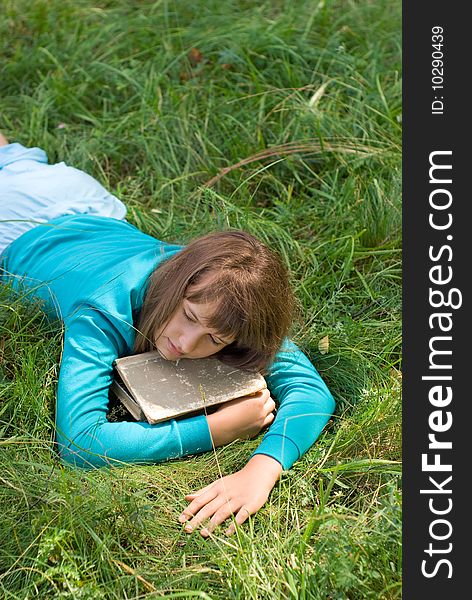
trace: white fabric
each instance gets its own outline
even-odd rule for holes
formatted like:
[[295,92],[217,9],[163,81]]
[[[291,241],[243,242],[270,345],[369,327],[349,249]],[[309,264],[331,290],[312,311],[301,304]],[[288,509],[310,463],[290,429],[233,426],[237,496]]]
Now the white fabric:
[[125,218],[127,209],[121,201],[110,193],[92,177],[81,171],[67,165],[63,162],[51,165],[47,164],[47,154],[39,148],[26,148],[20,144],[14,143],[0,147],[0,254],[13,241],[21,235],[38,224],[47,222],[55,218],[65,215],[83,213],[105,216],[121,220]]

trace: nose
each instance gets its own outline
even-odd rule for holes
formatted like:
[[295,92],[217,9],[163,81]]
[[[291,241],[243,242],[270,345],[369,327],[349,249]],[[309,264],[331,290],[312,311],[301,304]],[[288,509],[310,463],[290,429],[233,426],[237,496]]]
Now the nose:
[[179,344],[179,348],[183,354],[189,354],[194,351],[197,347],[199,342],[200,337],[200,333],[194,330],[190,330],[181,334],[178,340]]

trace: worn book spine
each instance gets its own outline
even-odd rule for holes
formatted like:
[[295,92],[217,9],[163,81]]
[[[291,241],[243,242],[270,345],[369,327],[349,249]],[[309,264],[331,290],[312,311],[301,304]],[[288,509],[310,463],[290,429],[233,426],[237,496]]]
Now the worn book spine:
[[111,390],[118,398],[135,419],[139,421],[145,421],[146,417],[144,413],[139,405],[136,401],[126,390],[120,383],[115,380],[111,385]]

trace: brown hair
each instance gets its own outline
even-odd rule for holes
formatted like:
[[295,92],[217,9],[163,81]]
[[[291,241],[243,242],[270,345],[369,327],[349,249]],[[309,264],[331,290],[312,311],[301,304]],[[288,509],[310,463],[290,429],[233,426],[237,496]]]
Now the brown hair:
[[[223,362],[239,368],[250,370],[263,370],[268,366],[288,332],[293,319],[294,299],[289,282],[288,271],[277,254],[268,248],[253,236],[243,231],[233,230],[211,233],[192,241],[188,246],[157,267],[150,277],[137,327],[138,331],[134,348],[135,352],[143,352],[154,349],[152,341],[165,326],[185,297],[195,303],[217,302],[218,308],[206,323],[223,337],[235,338],[233,342],[214,355]],[[204,275],[211,275],[207,285],[198,286]]]

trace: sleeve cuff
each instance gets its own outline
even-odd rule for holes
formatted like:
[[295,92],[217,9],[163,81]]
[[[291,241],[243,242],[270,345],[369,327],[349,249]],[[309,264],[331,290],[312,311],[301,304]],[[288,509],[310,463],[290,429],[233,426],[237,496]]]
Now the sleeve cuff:
[[271,457],[278,461],[282,466],[284,470],[290,469],[293,464],[299,459],[301,454],[297,445],[290,438],[277,434],[270,434],[265,436],[261,443],[251,457],[257,454],[263,454]]
[[182,456],[204,452],[208,451],[212,449],[212,444],[210,432],[207,420],[205,415],[201,415],[176,421],[181,441]]

